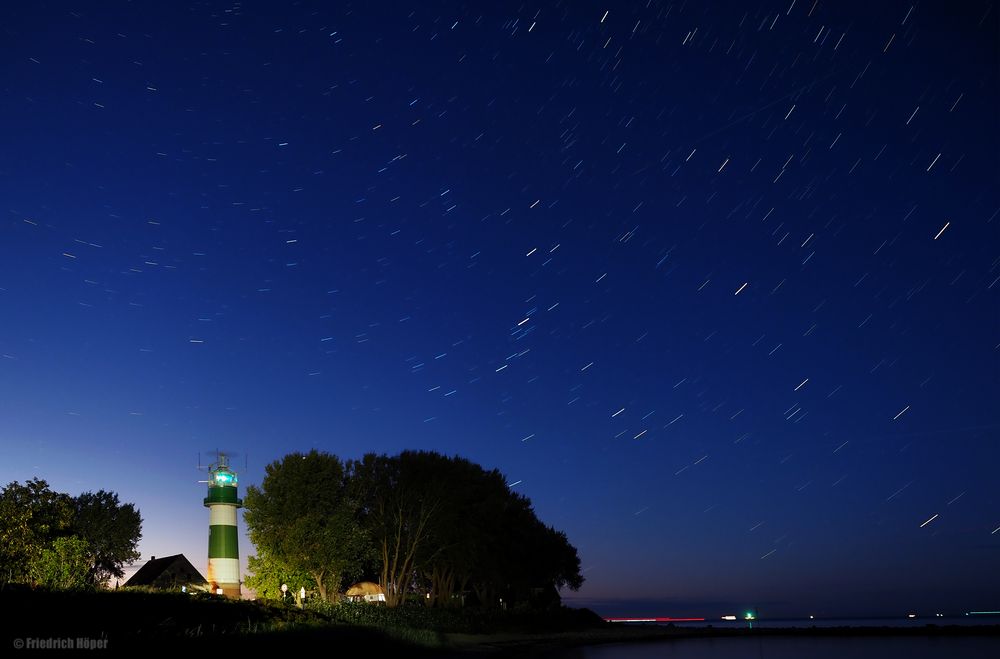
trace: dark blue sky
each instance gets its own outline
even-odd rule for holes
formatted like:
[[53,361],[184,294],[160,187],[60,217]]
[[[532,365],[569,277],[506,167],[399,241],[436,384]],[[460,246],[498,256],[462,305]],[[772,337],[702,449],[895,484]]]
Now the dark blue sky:
[[1000,608],[998,458],[1000,203],[998,188],[998,9],[995,3],[825,2],[783,0],[763,3],[370,3],[225,4],[221,3],[22,3],[2,9],[0,192],[0,481],[42,477],[64,492],[109,488],[140,507],[144,520],[143,556],[182,552],[204,567],[208,524],[195,462],[217,446],[248,455],[242,484],[259,482],[265,464],[295,450],[322,449],[347,458],[414,447],[458,454],[496,468],[579,548],[587,583],[574,600],[603,612],[719,615],[749,604],[774,614],[840,614]]

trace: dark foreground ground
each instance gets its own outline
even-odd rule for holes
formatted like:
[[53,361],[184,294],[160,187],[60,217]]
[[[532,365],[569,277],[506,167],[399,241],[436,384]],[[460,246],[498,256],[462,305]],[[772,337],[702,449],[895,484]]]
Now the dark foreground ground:
[[647,642],[681,638],[764,635],[837,636],[957,636],[984,635],[1000,637],[1000,626],[896,628],[725,629],[608,624],[589,611],[568,609],[540,614],[485,615],[474,612],[437,612],[418,607],[405,611],[378,609],[368,605],[305,611],[253,602],[238,602],[176,594],[141,592],[74,593],[7,589],[0,591],[0,656],[55,654],[66,656],[66,650],[85,650],[101,655],[156,651],[211,651],[269,653],[309,650],[409,657],[481,657],[546,656],[564,648],[601,643]]

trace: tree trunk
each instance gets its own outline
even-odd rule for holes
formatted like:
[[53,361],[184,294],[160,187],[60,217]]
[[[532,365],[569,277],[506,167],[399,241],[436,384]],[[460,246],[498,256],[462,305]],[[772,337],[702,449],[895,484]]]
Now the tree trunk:
[[482,584],[478,585],[473,585],[473,590],[480,602],[480,605],[485,608],[495,608],[498,602],[494,589],[487,584]]
[[[434,506],[423,504],[416,514],[416,522],[408,529],[405,524],[406,512],[402,504],[396,504],[396,527],[393,538],[383,538],[383,566],[382,570],[387,607],[396,607],[404,601],[407,588],[413,575],[418,550],[422,545],[427,524],[433,514]],[[389,541],[393,546],[390,558]]]
[[436,607],[446,607],[451,605],[454,592],[455,575],[453,570],[436,564],[432,569],[430,573],[425,573],[431,584],[431,589],[426,600],[427,606]]
[[430,582],[430,590],[424,600],[425,607],[433,607],[436,605],[437,595],[437,575],[438,569],[436,565],[432,569],[430,573],[424,572],[424,577]]
[[452,599],[454,592],[454,582],[455,578],[454,571],[449,569],[442,571],[442,577],[441,584],[437,593],[439,606],[448,607],[452,605]]
[[320,571],[312,573],[312,575],[317,585],[319,596],[322,601],[328,601],[326,587],[323,578],[325,574],[325,570],[320,570]]

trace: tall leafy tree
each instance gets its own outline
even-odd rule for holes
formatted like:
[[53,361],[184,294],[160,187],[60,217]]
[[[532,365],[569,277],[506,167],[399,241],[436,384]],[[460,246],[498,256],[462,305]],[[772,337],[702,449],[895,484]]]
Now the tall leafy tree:
[[539,594],[566,586],[576,590],[581,584],[579,557],[565,535],[540,522],[527,498],[510,491],[501,472],[488,470],[463,458],[422,451],[407,451],[395,456],[369,454],[349,465],[351,483],[361,504],[361,519],[378,552],[381,566],[380,579],[389,607],[401,604],[409,592],[420,591],[422,600],[431,606],[453,606],[463,601],[455,596],[471,588],[484,606],[496,606],[501,600],[531,604]]
[[0,582],[31,582],[59,588],[80,588],[81,560],[84,564],[82,580],[88,586],[99,586],[112,576],[123,577],[123,564],[140,558],[136,548],[141,535],[141,518],[134,505],[120,503],[118,495],[104,490],[84,493],[75,498],[52,490],[44,480],[35,478],[23,483],[11,482],[0,493]]
[[22,581],[27,575],[27,568],[41,549],[34,540],[31,528],[32,513],[29,508],[19,505],[8,491],[17,483],[12,483],[5,488],[0,496],[0,584]]
[[336,456],[314,450],[307,454],[293,453],[266,466],[266,475],[260,487],[249,486],[244,500],[245,518],[251,539],[261,553],[293,570],[305,572],[314,580],[321,599],[329,601],[332,594],[340,591],[344,577],[353,577],[362,566],[369,546],[356,520],[356,505],[348,493],[344,466]]
[[324,600],[341,587],[343,576],[356,576],[374,567],[390,608],[399,605],[415,592],[430,606],[456,606],[464,601],[459,595],[471,589],[484,606],[497,606],[501,601],[532,606],[554,601],[557,588],[577,589],[583,584],[577,552],[564,534],[539,521],[528,499],[510,490],[503,475],[462,458],[425,451],[405,451],[395,456],[369,454],[344,466],[336,456],[313,451],[308,454],[295,453],[269,465],[261,488],[249,487],[245,500],[247,524],[259,554],[251,559],[249,584],[263,597],[280,597],[278,588],[282,582],[297,590],[312,584]]
[[580,573],[580,562],[576,550],[568,541],[565,534],[546,525],[536,518],[532,511],[517,530],[516,540],[507,544],[506,549],[509,562],[506,578],[506,586],[503,590],[505,601],[532,606],[550,601],[555,589],[566,587],[578,591],[584,580]]
[[438,462],[439,471],[436,477],[447,484],[446,493],[432,521],[430,534],[436,550],[422,567],[429,595],[424,601],[430,606],[460,606],[464,600],[458,596],[466,591],[482,563],[491,556],[490,547],[496,543],[495,528],[502,515],[503,507],[510,493],[503,475],[497,470],[487,471],[481,466],[458,456]]
[[100,490],[96,492],[85,492],[72,500],[74,511],[71,527],[72,533],[85,541],[89,548],[88,582],[96,586],[102,584],[112,577],[123,578],[123,565],[137,560],[141,557],[136,547],[141,537],[142,518],[133,504],[121,504],[117,493]]
[[418,576],[440,550],[440,544],[434,541],[435,520],[447,494],[447,480],[440,477],[447,458],[435,453],[419,451],[405,451],[397,456],[366,454],[361,461],[350,464],[352,486],[361,505],[361,518],[365,528],[375,545],[380,565],[380,584],[385,592],[386,605],[393,608],[404,602]]
[[22,484],[16,481],[8,484],[0,493],[0,582],[26,582],[32,580],[32,566],[55,539],[68,535],[73,516],[73,510],[69,495],[52,491],[46,481],[35,478]]
[[501,602],[531,606],[546,599],[551,600],[556,589],[567,587],[576,591],[583,583],[577,551],[569,542],[565,534],[545,525],[537,518],[529,499],[504,487],[503,494],[484,501],[491,501],[487,510],[473,527],[470,539],[475,544],[469,549],[476,558],[469,581],[470,586],[480,604],[487,607],[499,606]]

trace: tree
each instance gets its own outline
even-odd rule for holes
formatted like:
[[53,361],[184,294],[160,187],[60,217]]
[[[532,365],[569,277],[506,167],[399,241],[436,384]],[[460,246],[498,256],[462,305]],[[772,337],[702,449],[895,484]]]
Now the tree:
[[90,549],[87,579],[92,585],[99,586],[112,577],[122,578],[124,574],[122,566],[140,558],[137,546],[141,536],[142,519],[138,510],[131,504],[121,504],[116,493],[101,490],[97,492],[86,492],[73,499],[74,514],[71,528],[74,534],[84,540]]
[[260,596],[277,598],[281,582],[297,590],[314,584],[321,598],[328,601],[330,592],[340,588],[344,576],[358,576],[370,568],[376,570],[389,608],[402,604],[411,593],[417,593],[428,606],[456,606],[464,600],[458,596],[471,587],[483,606],[495,606],[501,601],[536,606],[557,600],[556,588],[578,589],[583,584],[577,552],[564,534],[540,522],[529,499],[511,491],[499,470],[488,471],[467,459],[423,451],[405,451],[396,456],[369,454],[344,466],[336,456],[313,451],[308,454],[295,453],[269,465],[261,488],[249,487],[245,501],[247,526],[259,553],[249,561],[253,576],[247,582]]
[[303,571],[311,576],[321,599],[329,601],[331,593],[339,592],[344,578],[353,576],[359,572],[364,562],[368,544],[355,518],[356,506],[348,495],[345,470],[340,460],[334,455],[313,451],[307,454],[293,453],[268,465],[261,487],[249,486],[244,501],[245,517],[250,537],[260,554],[295,571]]
[[31,565],[40,558],[43,550],[50,547],[53,540],[67,534],[73,517],[73,509],[68,495],[52,491],[46,481],[34,478],[22,485],[16,481],[8,484],[0,494],[0,583],[11,582],[29,582],[32,577]]
[[33,543],[30,523],[32,517],[30,508],[19,506],[8,493],[8,488],[18,484],[12,483],[0,495],[0,585],[24,580],[27,576],[27,569],[40,549]]
[[90,578],[90,570],[92,563],[92,549],[86,541],[76,535],[56,538],[49,547],[42,549],[39,556],[31,565],[32,580],[39,585],[55,589],[81,589],[92,585]]
[[474,554],[477,558],[469,582],[480,604],[489,607],[498,606],[502,598],[505,603],[537,606],[563,586],[577,591],[583,583],[577,551],[568,541],[565,534],[545,525],[537,518],[529,499],[504,487],[503,497],[489,504],[489,512],[480,516],[480,521],[469,535],[475,543]]
[[85,493],[76,498],[51,490],[45,481],[35,478],[21,484],[15,481],[7,485],[0,493],[0,583],[11,582],[36,583],[56,588],[80,588],[80,566],[82,559],[85,563],[82,580],[89,586],[97,586],[110,576],[123,577],[122,564],[139,558],[136,546],[141,535],[141,517],[132,504],[120,504],[117,493],[102,491]]
[[510,493],[503,475],[497,470],[487,471],[481,466],[458,456],[438,462],[436,478],[447,484],[446,495],[433,518],[429,535],[437,550],[422,569],[430,593],[425,602],[430,606],[460,606],[464,601],[460,596],[469,586],[479,566],[491,556],[490,547],[496,542],[494,528],[501,517],[504,505]]
[[510,544],[507,549],[515,564],[506,576],[505,601],[524,604],[534,608],[552,603],[549,596],[553,597],[556,589],[567,587],[575,591],[581,587],[584,580],[580,573],[580,562],[576,550],[568,541],[565,534],[540,522],[531,510],[530,518],[525,519],[515,542]]
[[386,605],[393,608],[403,602],[417,575],[432,561],[440,546],[432,541],[432,523],[445,497],[446,480],[440,478],[443,456],[429,452],[405,451],[396,457],[370,454],[349,465],[352,485],[361,506],[361,520],[373,541],[381,563],[380,584],[385,592]]
[[531,604],[541,591],[553,591],[564,586],[577,590],[582,584],[577,553],[564,534],[544,525],[535,515],[530,500],[508,489],[504,475],[459,457],[447,457],[434,452],[405,451],[397,456],[366,454],[361,461],[349,463],[350,480],[360,502],[362,523],[377,548],[381,564],[380,585],[385,589],[387,606],[399,606],[411,590],[422,589],[421,600],[432,606],[454,606],[462,601],[456,597],[470,586],[484,606],[496,606],[501,598]]

